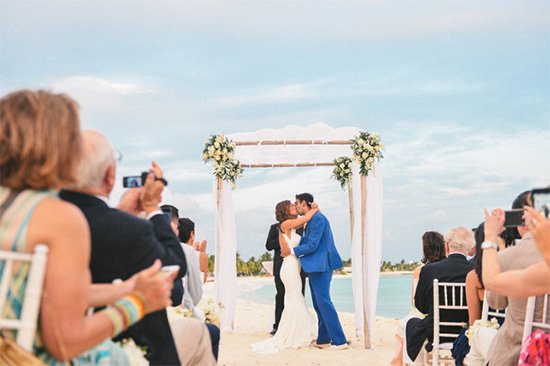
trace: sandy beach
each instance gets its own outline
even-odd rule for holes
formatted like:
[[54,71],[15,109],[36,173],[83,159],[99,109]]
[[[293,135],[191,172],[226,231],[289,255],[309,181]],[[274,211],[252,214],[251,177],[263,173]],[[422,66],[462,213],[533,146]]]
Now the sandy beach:
[[[284,350],[274,354],[265,355],[254,353],[251,348],[251,344],[270,337],[268,333],[272,327],[274,305],[258,304],[247,299],[246,293],[274,280],[270,278],[238,278],[238,285],[239,292],[235,320],[235,327],[233,333],[223,333],[220,348],[219,365],[303,365],[307,366],[334,365],[388,365],[394,352],[396,343],[394,335],[397,327],[397,320],[377,317],[372,341],[373,349],[365,350],[363,346],[364,341],[363,337],[355,337],[354,315],[350,313],[339,312],[340,318],[346,335],[351,342],[351,350],[337,351],[322,350],[312,347],[295,350]],[[208,283],[206,291],[211,293],[213,283]],[[314,313],[312,307],[310,312]]]

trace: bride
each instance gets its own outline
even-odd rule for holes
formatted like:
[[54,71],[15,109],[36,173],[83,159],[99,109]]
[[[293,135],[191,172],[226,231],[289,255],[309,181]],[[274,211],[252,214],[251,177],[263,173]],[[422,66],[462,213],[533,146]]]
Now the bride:
[[[308,309],[302,291],[302,283],[300,275],[301,267],[299,259],[294,256],[288,256],[284,258],[280,273],[280,277],[285,287],[284,308],[276,334],[272,338],[252,344],[253,351],[260,353],[276,353],[280,349],[288,348],[293,349],[309,346],[314,337],[314,327],[315,321],[313,316]],[[296,228],[304,226],[319,209],[316,205],[305,215],[299,218],[295,205],[288,200],[277,203],[275,210],[276,218],[279,223],[279,240],[281,248],[298,246],[301,238],[296,232]]]

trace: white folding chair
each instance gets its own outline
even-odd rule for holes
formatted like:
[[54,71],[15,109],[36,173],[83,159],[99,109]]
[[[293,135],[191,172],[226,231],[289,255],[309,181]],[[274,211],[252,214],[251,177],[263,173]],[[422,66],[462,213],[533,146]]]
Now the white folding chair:
[[[465,283],[458,283],[440,282],[436,279],[433,283],[434,325],[432,359],[432,365],[435,366],[439,365],[440,361],[454,365],[454,360],[450,353],[453,346],[452,342],[441,343],[441,338],[457,338],[464,323],[468,321],[467,316],[465,321],[454,321],[444,322],[440,320],[441,310],[450,311],[468,311],[466,300]],[[457,327],[456,333],[441,333],[440,326]],[[440,351],[449,351],[449,355],[440,356]],[[440,297],[440,288],[443,289],[443,298]]]
[[46,267],[48,249],[46,245],[40,244],[35,247],[34,253],[20,253],[9,251],[0,251],[0,262],[4,262],[4,267],[2,273],[2,279],[0,285],[0,310],[4,309],[6,303],[10,280],[13,274],[13,267],[15,262],[30,263],[28,277],[22,304],[22,308],[20,319],[8,319],[0,318],[0,330],[7,329],[17,331],[16,342],[25,349],[32,352],[33,343],[36,329]]
[[489,309],[489,307],[487,299],[487,291],[484,291],[484,296],[483,305],[482,309],[481,320],[488,321],[492,319],[493,318],[502,318],[504,319],[506,315],[506,309],[501,309],[493,310]]
[[522,341],[523,341],[533,332],[533,328],[543,329],[548,332],[550,332],[550,318],[548,315],[550,293],[546,293],[543,298],[543,307],[542,318],[540,322],[534,321],[534,317],[536,301],[536,296],[529,297],[527,302],[526,309],[524,328],[523,336]]

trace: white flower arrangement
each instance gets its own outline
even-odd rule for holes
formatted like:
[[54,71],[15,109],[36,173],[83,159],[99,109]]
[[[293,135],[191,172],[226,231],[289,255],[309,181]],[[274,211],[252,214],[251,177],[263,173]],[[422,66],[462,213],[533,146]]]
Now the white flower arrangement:
[[197,306],[202,310],[206,318],[205,320],[206,322],[215,324],[219,326],[221,321],[221,312],[224,306],[220,303],[215,302],[211,296],[205,293],[201,299],[201,300]]
[[214,175],[222,180],[230,182],[235,186],[236,179],[242,176],[243,169],[239,161],[234,156],[235,144],[226,138],[222,133],[218,135],[213,135],[205,142],[205,146],[202,155],[202,159],[205,163],[211,160],[214,171]]
[[[197,306],[204,314],[205,318],[205,322],[211,323],[215,324],[219,326],[221,321],[221,310],[223,309],[223,305],[214,301],[211,296],[205,293],[200,301]],[[190,318],[194,317],[193,311],[188,309],[181,306],[167,308],[168,318],[170,322],[172,322],[182,317],[186,317]]]
[[474,322],[472,326],[471,325],[465,334],[469,340],[470,345],[475,331],[480,328],[491,328],[496,330],[500,328],[500,324],[498,323],[497,319],[493,317],[489,320],[483,320],[479,319]]
[[353,152],[353,158],[359,163],[361,175],[368,176],[369,171],[373,169],[375,162],[379,161],[383,156],[382,152],[383,148],[379,135],[375,133],[370,133],[363,131],[353,140],[352,148]]
[[130,338],[124,338],[120,343],[122,348],[128,357],[129,361],[132,366],[148,366],[149,364],[148,360],[145,357],[146,352],[144,348],[137,346],[134,341]]
[[340,184],[342,189],[345,189],[346,186],[351,179],[352,175],[351,166],[352,161],[351,158],[343,156],[338,158],[334,159],[335,166],[331,174],[331,178],[337,180]]

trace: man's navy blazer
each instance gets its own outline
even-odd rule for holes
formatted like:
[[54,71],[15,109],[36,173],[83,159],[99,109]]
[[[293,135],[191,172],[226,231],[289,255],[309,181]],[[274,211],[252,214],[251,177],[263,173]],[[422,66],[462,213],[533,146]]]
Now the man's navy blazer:
[[[174,289],[172,293],[173,302],[180,303],[184,293],[181,284],[181,279],[187,271],[187,267],[185,257],[179,241],[173,232],[168,221],[164,215],[157,215],[149,220],[141,219],[123,211],[109,207],[104,201],[94,196],[64,190],[59,193],[61,198],[74,204],[81,209],[89,224],[91,236],[91,253],[90,266],[93,283],[110,283],[116,279],[126,280],[135,273],[151,266],[156,259],[161,259],[163,265],[171,265],[176,264],[180,266],[179,278],[174,283]],[[152,365],[179,365],[179,360],[168,321],[166,310],[162,310],[147,315],[139,322],[117,337],[117,339],[132,337],[137,344],[147,346],[149,351],[148,358]]]
[[[415,360],[421,349],[422,345],[427,337],[428,341],[427,349],[431,352],[431,345],[433,341],[433,318],[434,314],[433,297],[433,280],[437,279],[441,282],[464,283],[468,272],[474,268],[464,255],[455,253],[450,255],[445,259],[434,263],[428,264],[421,269],[418,283],[415,294],[415,307],[422,313],[428,315],[423,319],[413,318],[407,322],[406,327],[407,340],[406,338],[407,351],[411,359]],[[441,309],[440,322],[464,322],[467,324],[469,320],[467,311],[456,311],[448,312]],[[442,332],[447,333],[458,333],[459,329],[455,327],[442,328]],[[444,339],[443,342],[450,341]],[[439,297],[442,298],[442,292]]]

